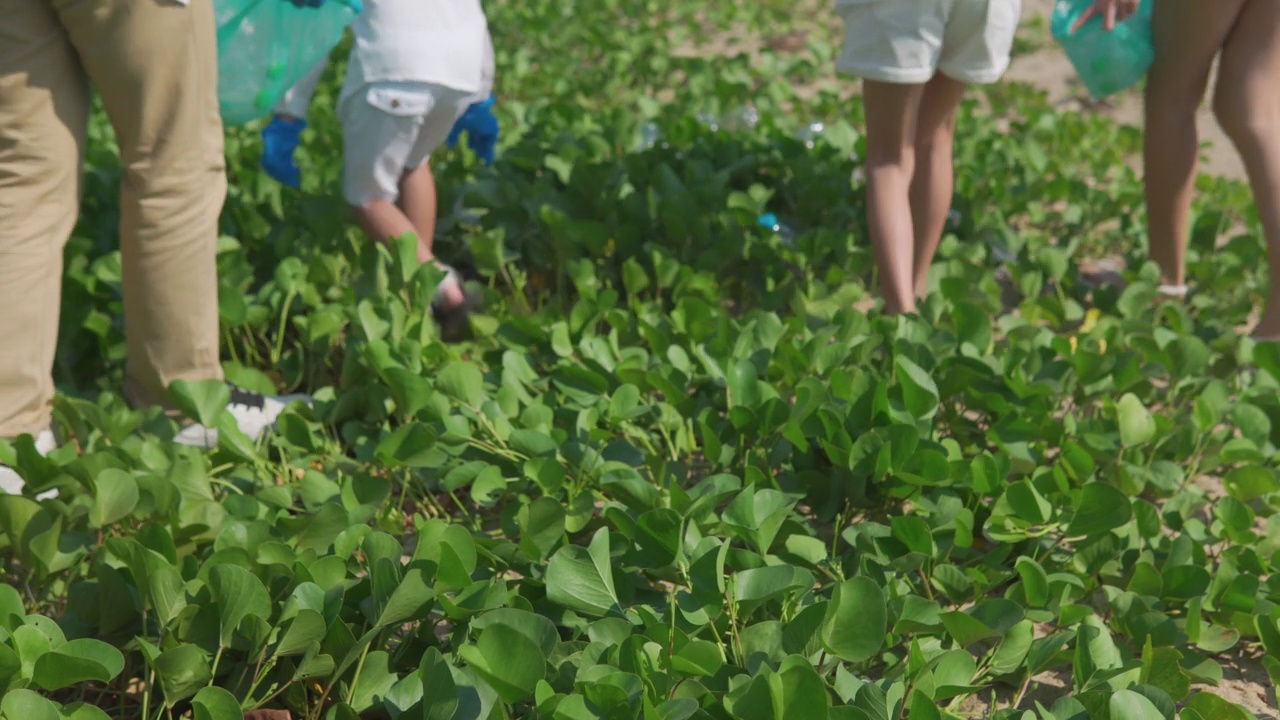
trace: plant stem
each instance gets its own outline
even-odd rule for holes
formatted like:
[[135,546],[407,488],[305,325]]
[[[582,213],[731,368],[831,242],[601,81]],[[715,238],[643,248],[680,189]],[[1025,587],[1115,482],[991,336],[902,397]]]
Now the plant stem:
[[345,701],[350,704],[358,687],[358,684],[369,650],[373,643],[367,643],[362,651],[360,658],[357,664],[347,696]]
[[217,677],[217,672],[224,650],[224,646],[220,643],[215,655],[211,670],[211,677],[208,686],[212,687]]

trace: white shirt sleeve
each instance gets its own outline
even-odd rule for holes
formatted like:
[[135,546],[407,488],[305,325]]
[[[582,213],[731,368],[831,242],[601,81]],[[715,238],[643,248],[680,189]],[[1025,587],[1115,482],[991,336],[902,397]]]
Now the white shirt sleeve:
[[292,87],[287,91],[274,109],[275,114],[282,114],[304,119],[307,115],[308,109],[328,62],[327,56],[320,60],[317,64]]

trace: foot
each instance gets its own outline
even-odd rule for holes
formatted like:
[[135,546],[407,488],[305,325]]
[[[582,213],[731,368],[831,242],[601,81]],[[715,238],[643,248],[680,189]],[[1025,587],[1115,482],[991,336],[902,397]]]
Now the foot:
[[908,315],[918,313],[917,305],[914,297],[904,300],[900,299],[895,301],[886,297],[882,310],[882,313],[887,316]]
[[[0,464],[0,494],[8,494],[21,495],[25,486],[25,481],[17,470]],[[34,439],[37,451],[43,456],[57,448],[56,439],[50,430],[44,430],[37,434]],[[36,496],[37,501],[57,497],[57,490],[49,490]]]
[[440,263],[436,264],[446,275],[437,288],[433,301],[433,306],[443,309],[452,309],[464,305],[467,299],[462,284],[461,277],[454,268]]
[[[255,442],[268,428],[272,427],[279,416],[288,405],[294,402],[310,403],[310,397],[305,395],[267,396],[231,386],[231,400],[225,410],[234,417],[239,430]],[[218,442],[218,432],[216,428],[210,428],[197,423],[193,423],[182,428],[174,439],[177,443],[206,449],[216,447]]]
[[470,329],[469,316],[479,305],[478,298],[469,296],[464,289],[460,275],[451,267],[438,263],[439,267],[447,274],[437,289],[431,308],[432,316],[440,326],[442,338],[447,341],[461,340]]

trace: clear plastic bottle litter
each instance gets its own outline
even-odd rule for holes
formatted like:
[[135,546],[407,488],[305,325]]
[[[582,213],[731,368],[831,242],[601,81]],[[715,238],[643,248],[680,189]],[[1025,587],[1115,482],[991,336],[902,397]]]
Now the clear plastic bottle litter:
[[655,122],[649,121],[643,124],[640,131],[640,149],[650,149],[656,146],[662,135],[660,127]]
[[825,129],[825,124],[819,121],[815,121],[810,123],[796,134],[797,139],[801,140],[808,149],[815,149],[817,137],[823,133]]
[[788,247],[795,247],[794,234],[792,229],[786,225],[781,223],[775,214],[771,212],[766,212],[759,216],[758,221],[758,225],[778,235],[782,243]]
[[1106,30],[1101,17],[1094,17],[1075,33],[1070,32],[1081,15],[1093,5],[1093,0],[1057,0],[1051,22],[1051,34],[1063,48],[1093,98],[1099,100],[1132,87],[1145,77],[1154,59],[1154,49],[1152,35],[1152,18],[1153,0],[1142,0],[1138,10],[1134,15],[1119,23],[1110,32]]
[[758,126],[760,119],[759,111],[753,106],[748,104],[739,107],[733,111],[725,118],[724,123],[725,127],[731,130],[738,131],[754,130]]

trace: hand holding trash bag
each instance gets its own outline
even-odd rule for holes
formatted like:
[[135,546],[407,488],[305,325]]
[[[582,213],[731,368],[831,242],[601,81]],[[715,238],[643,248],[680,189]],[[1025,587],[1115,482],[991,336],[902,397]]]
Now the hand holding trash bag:
[[1105,30],[1109,32],[1114,30],[1117,24],[1137,13],[1139,8],[1140,0],[1095,0],[1092,6],[1083,12],[1071,29],[1073,33],[1079,30],[1090,20],[1095,17],[1102,17]]
[[1154,58],[1152,26],[1152,11],[1156,0],[1057,0],[1051,20],[1050,27],[1053,37],[1062,47],[1092,97],[1100,100],[1133,87],[1146,76]]

